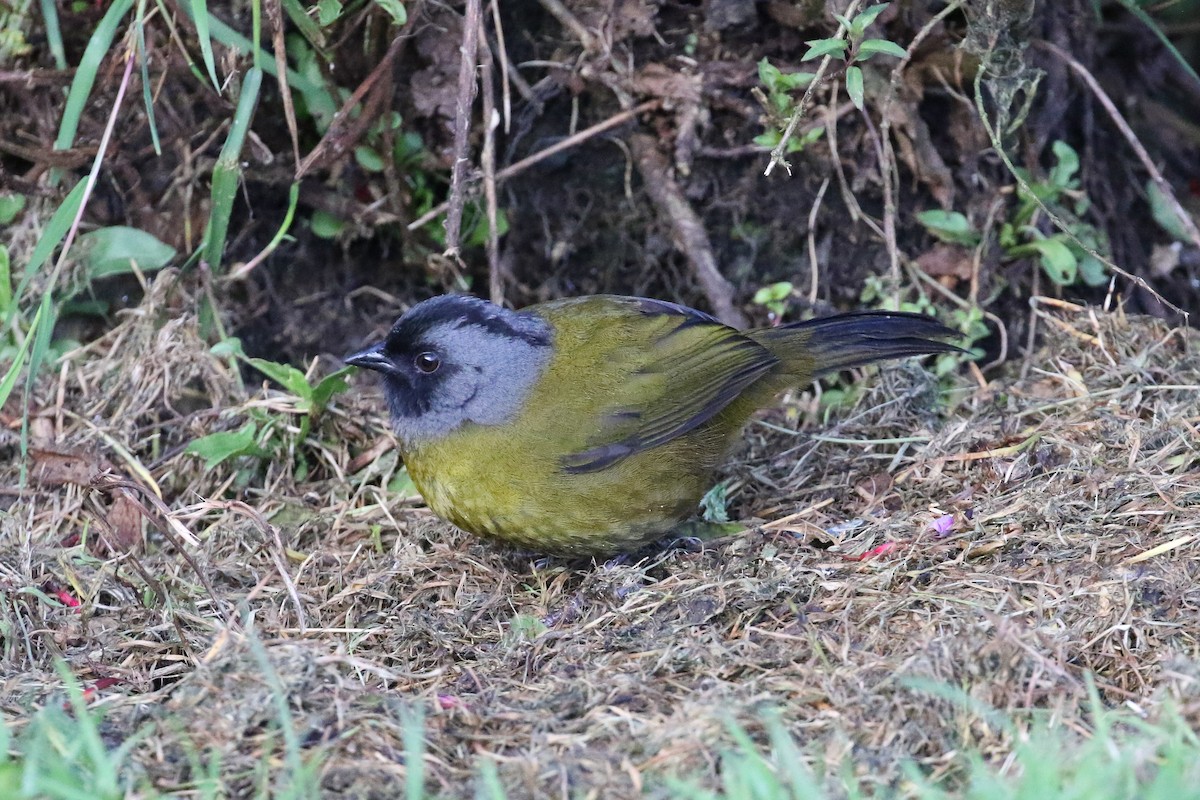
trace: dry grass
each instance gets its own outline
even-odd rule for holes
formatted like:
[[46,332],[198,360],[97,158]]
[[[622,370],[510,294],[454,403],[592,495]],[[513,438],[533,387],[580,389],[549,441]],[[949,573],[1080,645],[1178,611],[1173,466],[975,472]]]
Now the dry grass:
[[[62,687],[52,662],[60,656],[108,712],[103,733],[111,744],[148,725],[132,761],[161,791],[175,791],[194,778],[188,754],[219,752],[224,783],[234,795],[250,793],[267,752],[280,753],[277,680],[302,749],[327,748],[321,780],[328,796],[394,797],[404,784],[402,718],[414,707],[426,715],[427,769],[434,789],[460,794],[483,754],[491,754],[513,796],[624,796],[668,773],[715,776],[728,715],[761,736],[758,711],[773,706],[813,757],[835,771],[848,758],[869,783],[900,787],[905,759],[936,776],[956,774],[963,749],[977,749],[998,763],[1012,750],[1011,736],[960,705],[911,688],[909,675],[950,685],[1026,724],[1033,709],[1074,730],[1089,725],[1084,673],[1092,672],[1104,700],[1154,714],[1171,697],[1194,726],[1200,723],[1200,363],[1194,335],[1147,320],[1058,305],[1040,308],[1046,344],[1029,362],[1028,375],[963,389],[949,414],[936,411],[920,378],[895,370],[818,442],[754,424],[735,473],[743,482],[734,508],[773,522],[701,549],[672,549],[633,563],[547,563],[490,548],[379,489],[397,467],[392,453],[353,473],[353,459],[386,436],[381,406],[371,390],[341,396],[293,453],[302,453],[309,473],[298,482],[295,457],[229,462],[210,470],[181,448],[198,435],[241,426],[253,407],[298,423],[287,397],[241,385],[229,364],[208,355],[196,328],[194,299],[167,279],[114,331],[37,385],[31,483],[17,490],[19,459],[9,456],[1,468],[0,593],[0,709],[18,725]],[[0,449],[16,456],[15,409],[9,405]],[[805,421],[812,405],[807,394],[788,406]],[[269,670],[246,637],[251,627],[262,644]],[[82,605],[64,608],[47,597],[58,592]]]

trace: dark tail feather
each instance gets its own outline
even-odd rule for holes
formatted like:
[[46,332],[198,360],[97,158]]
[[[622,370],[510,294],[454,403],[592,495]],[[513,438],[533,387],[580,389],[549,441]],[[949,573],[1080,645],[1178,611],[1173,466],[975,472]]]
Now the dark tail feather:
[[877,361],[944,352],[965,352],[961,348],[942,340],[959,338],[960,334],[926,315],[883,311],[862,311],[799,322],[753,332],[755,338],[784,362],[789,373],[816,375],[859,366]]

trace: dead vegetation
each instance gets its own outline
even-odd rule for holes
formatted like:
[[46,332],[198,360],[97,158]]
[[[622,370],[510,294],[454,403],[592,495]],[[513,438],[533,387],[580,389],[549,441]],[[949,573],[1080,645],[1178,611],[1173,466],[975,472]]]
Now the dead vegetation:
[[[700,549],[669,549],[632,562],[593,564],[536,561],[482,544],[381,490],[395,464],[388,453],[363,466],[355,458],[387,435],[372,391],[340,395],[304,444],[311,471],[299,482],[290,459],[232,461],[210,470],[177,446],[201,432],[238,427],[250,407],[289,408],[289,398],[232,380],[227,366],[196,345],[195,301],[171,275],[145,300],[114,330],[36,384],[31,485],[2,496],[0,577],[4,595],[0,708],[18,723],[57,694],[52,659],[61,657],[107,711],[104,733],[114,744],[147,725],[133,763],[158,790],[179,791],[195,776],[189,754],[218,752],[229,792],[250,792],[256,765],[278,747],[279,696],[305,750],[327,749],[319,781],[328,796],[395,796],[404,782],[402,719],[416,709],[426,715],[427,765],[434,787],[459,794],[481,756],[492,755],[512,796],[625,796],[670,774],[714,774],[729,715],[756,732],[762,708],[775,707],[813,759],[836,773],[846,759],[871,783],[897,788],[906,758],[936,776],[954,776],[965,748],[1002,760],[1014,743],[984,718],[911,686],[913,676],[956,687],[1027,726],[1033,713],[1081,730],[1089,723],[1083,676],[1093,673],[1103,700],[1154,716],[1168,699],[1200,725],[1200,450],[1200,367],[1194,334],[1152,320],[1044,302],[1037,307],[1047,344],[1029,357],[1027,375],[957,388],[950,409],[932,407],[908,370],[893,371],[833,427],[814,426],[808,394],[789,404],[800,435],[752,425],[751,447],[730,471],[745,483],[734,508],[767,523]],[[17,486],[19,461],[5,458],[0,485]],[[12,410],[6,408],[4,450],[16,447]]]

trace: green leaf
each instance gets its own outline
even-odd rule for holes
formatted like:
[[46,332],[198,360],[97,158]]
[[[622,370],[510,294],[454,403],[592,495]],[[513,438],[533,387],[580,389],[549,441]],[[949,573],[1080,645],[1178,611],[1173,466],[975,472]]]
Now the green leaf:
[[1019,245],[1017,238],[1017,229],[1011,222],[1003,222],[1000,227],[997,239],[1002,248],[1008,251]]
[[19,194],[0,194],[0,225],[7,225],[11,223],[24,208],[26,204],[26,196]]
[[134,0],[116,0],[108,8],[103,17],[92,33],[71,83],[63,110],[59,131],[54,144],[54,150],[68,150],[73,144],[76,133],[92,89],[104,60],[109,55],[113,41],[124,17],[132,7]]
[[760,80],[771,92],[775,91],[782,74],[778,68],[770,64],[768,59],[765,57],[758,62],[758,75]]
[[417,158],[425,151],[422,137],[414,131],[406,131],[396,138],[394,154],[399,166]]
[[[311,77],[298,69],[286,69],[286,76],[288,84],[302,93],[309,110],[314,116],[327,112],[331,116],[339,105],[325,87],[323,77],[318,73]],[[253,56],[255,63],[269,75],[278,76],[272,55],[254,44],[246,37],[221,21],[218,17],[210,13],[209,22],[213,38],[237,52]],[[179,3],[178,8],[190,16],[191,11],[189,5]],[[293,4],[285,3],[284,7],[286,11]]]
[[215,69],[215,61],[212,47],[207,4],[206,0],[191,0],[191,13],[201,51],[203,61],[208,71],[209,77],[218,94],[221,92],[221,84],[217,77]]
[[547,626],[537,617],[530,614],[518,613],[511,618],[509,627],[502,639],[509,645],[527,641],[531,642],[548,630]]
[[292,366],[258,358],[246,358],[247,363],[254,367],[297,397],[311,402],[314,392],[303,372]]
[[383,171],[384,167],[384,162],[380,155],[373,149],[364,145],[355,148],[354,154],[356,162],[367,172],[378,173]]
[[[1138,0],[1118,0],[1121,6],[1152,31],[1159,40],[1166,50],[1170,52],[1180,67],[1189,74],[1195,83],[1200,84],[1200,77],[1186,56],[1182,54],[1166,33],[1154,20],[1147,11],[1138,5]],[[1180,11],[1181,16],[1188,13],[1182,5]]]
[[22,343],[8,370],[0,380],[0,408],[6,403],[13,389],[35,338],[33,334],[34,330],[39,330],[46,304],[42,303],[35,315],[30,327],[30,331]]
[[857,50],[857,55],[860,60],[864,60],[876,54],[881,54],[894,56],[902,58],[907,57],[907,52],[904,48],[897,44],[888,40],[882,39],[868,39],[861,42]]
[[83,195],[86,188],[86,178],[82,178],[64,199],[44,228],[25,269],[26,275],[22,282],[24,284],[43,266],[63,239],[70,228],[82,202]]
[[774,148],[780,142],[782,135],[781,131],[773,130],[768,130],[763,133],[758,135],[753,138],[752,142],[761,147]]
[[57,317],[58,310],[52,301],[53,293],[47,290],[42,296],[38,315],[34,318],[41,323],[31,326],[28,337],[34,340],[29,356],[29,367],[26,378],[25,402],[27,410],[29,400],[32,395],[34,378],[51,352],[50,344]]
[[[487,242],[489,234],[489,228],[486,214],[476,202],[467,207],[471,215],[467,219],[472,220],[467,233],[463,238],[464,245],[468,247],[481,247]],[[504,236],[508,230],[508,221],[503,209],[497,209],[497,218],[496,222],[497,236]]]
[[345,378],[350,373],[350,367],[345,367],[329,375],[320,381],[312,391],[310,414],[320,414],[334,395],[347,391],[350,387]]
[[251,421],[235,431],[213,433],[192,441],[186,446],[185,453],[197,455],[205,460],[205,469],[211,470],[229,458],[251,455],[265,458],[270,455],[256,444],[257,427],[255,422]]
[[[56,69],[60,72],[67,72],[68,66],[60,22],[56,3],[52,0],[40,0],[40,4],[45,31],[51,53],[55,61]],[[1,786],[4,781],[0,781]]]
[[160,269],[173,259],[177,251],[146,232],[135,228],[123,226],[113,226],[85,233],[79,237],[80,253],[89,278],[93,279],[132,272],[135,265],[139,271],[148,272]]
[[240,339],[237,337],[229,337],[214,344],[210,349],[210,353],[217,357],[224,357],[231,356],[245,358],[244,353]]
[[162,153],[161,143],[155,114],[152,83],[149,73],[149,65],[150,59],[147,54],[144,17],[140,13],[136,23],[136,55],[141,76],[143,103],[146,115],[146,121],[155,155],[161,157]]
[[343,8],[343,4],[338,0],[318,0],[317,6],[318,16],[317,15],[318,23],[322,26],[326,26],[337,20],[341,15]]
[[393,22],[397,26],[404,26],[407,22],[407,12],[405,6],[400,0],[375,0],[375,4],[389,14]]
[[758,79],[772,93],[806,88],[816,76],[810,72],[780,72],[779,68],[772,65],[766,58],[758,63]]
[[856,108],[861,111],[864,110],[864,83],[862,70],[856,66],[850,66],[846,71],[846,87],[847,93]]
[[1109,275],[1103,263],[1090,254],[1085,253],[1081,257],[1077,256],[1079,278],[1087,285],[1093,287],[1099,287],[1108,283]]
[[1190,239],[1188,232],[1175,210],[1175,206],[1169,202],[1166,196],[1153,179],[1149,179],[1146,184],[1145,189],[1154,220],[1176,241],[1185,242]]
[[1057,163],[1050,173],[1049,179],[1051,184],[1062,189],[1073,188],[1074,181],[1072,179],[1079,169],[1080,163],[1076,152],[1069,144],[1057,139],[1052,145],[1052,150],[1056,157]]
[[420,499],[422,495],[411,478],[405,466],[398,470],[389,482],[387,488],[389,497],[397,497],[401,499]]
[[1062,240],[1057,237],[1050,237],[1029,242],[1024,246],[1036,251],[1039,255],[1041,264],[1048,277],[1057,284],[1064,286],[1074,283],[1076,279],[1078,266],[1076,257]]
[[928,229],[930,233],[942,241],[970,246],[976,246],[980,240],[980,234],[973,230],[968,219],[962,214],[958,212],[934,209],[917,213],[916,217],[917,221]]
[[11,268],[9,251],[6,246],[0,243],[0,315],[6,315],[12,300]]
[[882,3],[869,7],[856,15],[852,23],[860,33],[873,23],[878,16],[891,4],[889,3]]
[[[281,6],[287,17],[296,27],[305,41],[311,46],[318,56],[326,61],[332,61],[332,55],[327,52],[325,48],[326,43],[324,32],[314,19],[309,16],[306,5],[297,0],[281,0]],[[297,42],[294,49],[302,49],[301,45]]]
[[778,81],[777,86],[780,91],[788,91],[801,88],[806,88],[816,78],[815,73],[803,71],[787,73],[781,75]]
[[794,288],[793,283],[784,281],[765,286],[756,291],[752,299],[755,304],[764,305],[771,302],[778,302],[787,299],[791,294]]
[[310,220],[310,226],[313,233],[320,238],[329,239],[336,238],[345,229],[345,223],[337,217],[327,212],[320,210],[314,211]]
[[241,174],[241,153],[259,98],[264,71],[256,66],[247,71],[242,84],[241,92],[227,138],[221,149],[214,167],[211,189],[211,209],[205,233],[203,246],[204,258],[213,272],[218,270],[224,249],[233,202]]
[[793,136],[793,140],[789,145],[789,153],[793,150],[800,150],[810,144],[814,143],[820,139],[825,135],[826,129],[824,126],[812,128],[797,139]]
[[729,482],[725,481],[714,486],[701,498],[701,506],[703,510],[703,517],[705,521],[723,523],[729,521],[728,508],[728,490]]
[[241,92],[229,132],[214,166],[210,190],[211,207],[202,245],[203,258],[214,272],[218,271],[224,250],[232,208],[241,174],[241,153],[259,97],[264,70],[254,66],[247,72],[242,84]]
[[833,39],[824,39],[812,40],[805,42],[809,45],[809,49],[802,57],[801,61],[806,61],[827,55],[835,55],[840,58],[844,58],[848,45],[846,41],[842,39],[831,38]]

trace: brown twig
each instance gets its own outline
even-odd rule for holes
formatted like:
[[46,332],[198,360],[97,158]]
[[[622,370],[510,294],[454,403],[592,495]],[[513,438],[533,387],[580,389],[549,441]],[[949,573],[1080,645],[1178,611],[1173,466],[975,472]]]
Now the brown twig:
[[510,133],[511,117],[511,93],[509,63],[499,6],[499,0],[492,0],[490,7],[497,46],[496,59],[500,65],[503,117],[505,134]]
[[896,237],[896,199],[898,180],[895,155],[890,134],[892,120],[891,108],[899,89],[901,74],[910,62],[918,47],[944,18],[958,9],[961,3],[956,1],[950,3],[923,26],[908,45],[905,55],[893,69],[888,89],[880,109],[880,131],[879,135],[880,169],[883,184],[884,210],[883,226],[894,284],[893,291],[898,291],[900,272],[900,259]]
[[[544,160],[626,122],[640,114],[655,109],[661,104],[661,100],[655,99],[643,103],[631,109],[625,110],[602,122],[580,131],[497,172],[496,179],[498,183],[514,176]],[[443,202],[406,226],[409,231],[416,230],[447,211],[449,203]]]
[[[217,593],[206,572],[199,567],[185,543],[194,545],[199,541],[173,516],[170,508],[151,490],[138,482],[118,477],[110,473],[98,475],[92,482],[92,486],[99,491],[112,492],[121,492],[145,518],[152,520],[157,517],[160,525],[160,531],[172,544],[192,569],[197,578],[205,588],[219,613],[230,622],[234,619]],[[141,497],[153,507],[153,512],[143,503]]]
[[670,221],[676,244],[687,257],[716,317],[726,324],[740,328],[747,326],[747,318],[733,303],[734,288],[719,271],[707,233],[701,220],[670,173],[668,158],[658,149],[655,139],[648,134],[639,133],[630,137],[630,145],[647,194],[662,215]]
[[85,181],[83,194],[78,207],[60,250],[47,287],[54,288],[57,284],[58,278],[68,258],[68,254],[75,239],[96,183],[99,171],[112,136],[122,103],[129,84],[135,59],[135,51],[133,47],[128,47],[125,57],[125,70],[118,86],[116,95],[97,150],[92,168]]
[[566,8],[559,0],[538,0],[544,9],[554,17],[578,39],[585,51],[591,52],[596,46],[596,37],[587,30],[571,11]]
[[[300,633],[304,634],[308,628],[304,606],[300,599],[298,591],[285,562],[287,550],[278,527],[268,522],[261,511],[242,501],[215,501],[208,501],[209,507],[225,509],[242,514],[253,522],[267,539],[266,547],[287,593],[293,604]],[[270,542],[274,543],[274,548],[270,547]]]
[[819,281],[819,261],[816,250],[815,235],[817,217],[825,195],[830,183],[828,175],[823,181],[813,202],[808,219],[807,243],[810,261],[810,283],[808,300],[810,308],[815,308],[818,299]]
[[295,166],[298,174],[301,167],[301,161],[298,136],[298,129],[290,86],[287,81],[287,58],[284,35],[284,27],[280,0],[268,0],[265,5],[268,18],[272,26],[272,44],[280,96],[282,100],[286,122],[291,139]]
[[[295,175],[297,179],[339,157],[357,142],[383,110],[389,97],[392,80],[392,65],[407,37],[401,32],[393,39],[385,56],[340,108],[326,133],[310,153],[301,162]],[[362,105],[361,113],[354,117],[351,112],[361,101]]]
[[830,105],[826,109],[826,135],[825,139],[830,149],[830,160],[834,167],[843,201],[850,213],[852,220],[856,223],[862,220],[879,238],[886,238],[878,222],[868,215],[861,207],[851,188],[845,173],[844,165],[840,157],[838,147],[837,124],[838,116],[833,113],[832,104],[836,102],[838,91],[835,85],[833,98]]
[[481,19],[478,27],[479,45],[484,52],[480,60],[484,127],[484,141],[480,158],[483,181],[488,233],[486,248],[489,272],[489,297],[493,303],[502,304],[504,299],[505,283],[499,256],[498,204],[497,199],[495,167],[495,131],[499,124],[499,116],[495,108],[494,83],[491,52],[487,41],[485,27]]
[[465,182],[468,164],[468,151],[471,114],[476,88],[477,53],[482,12],[482,0],[467,0],[464,14],[460,66],[457,85],[452,171],[445,223],[446,243],[445,257],[457,259],[461,232],[462,214],[466,199]]

